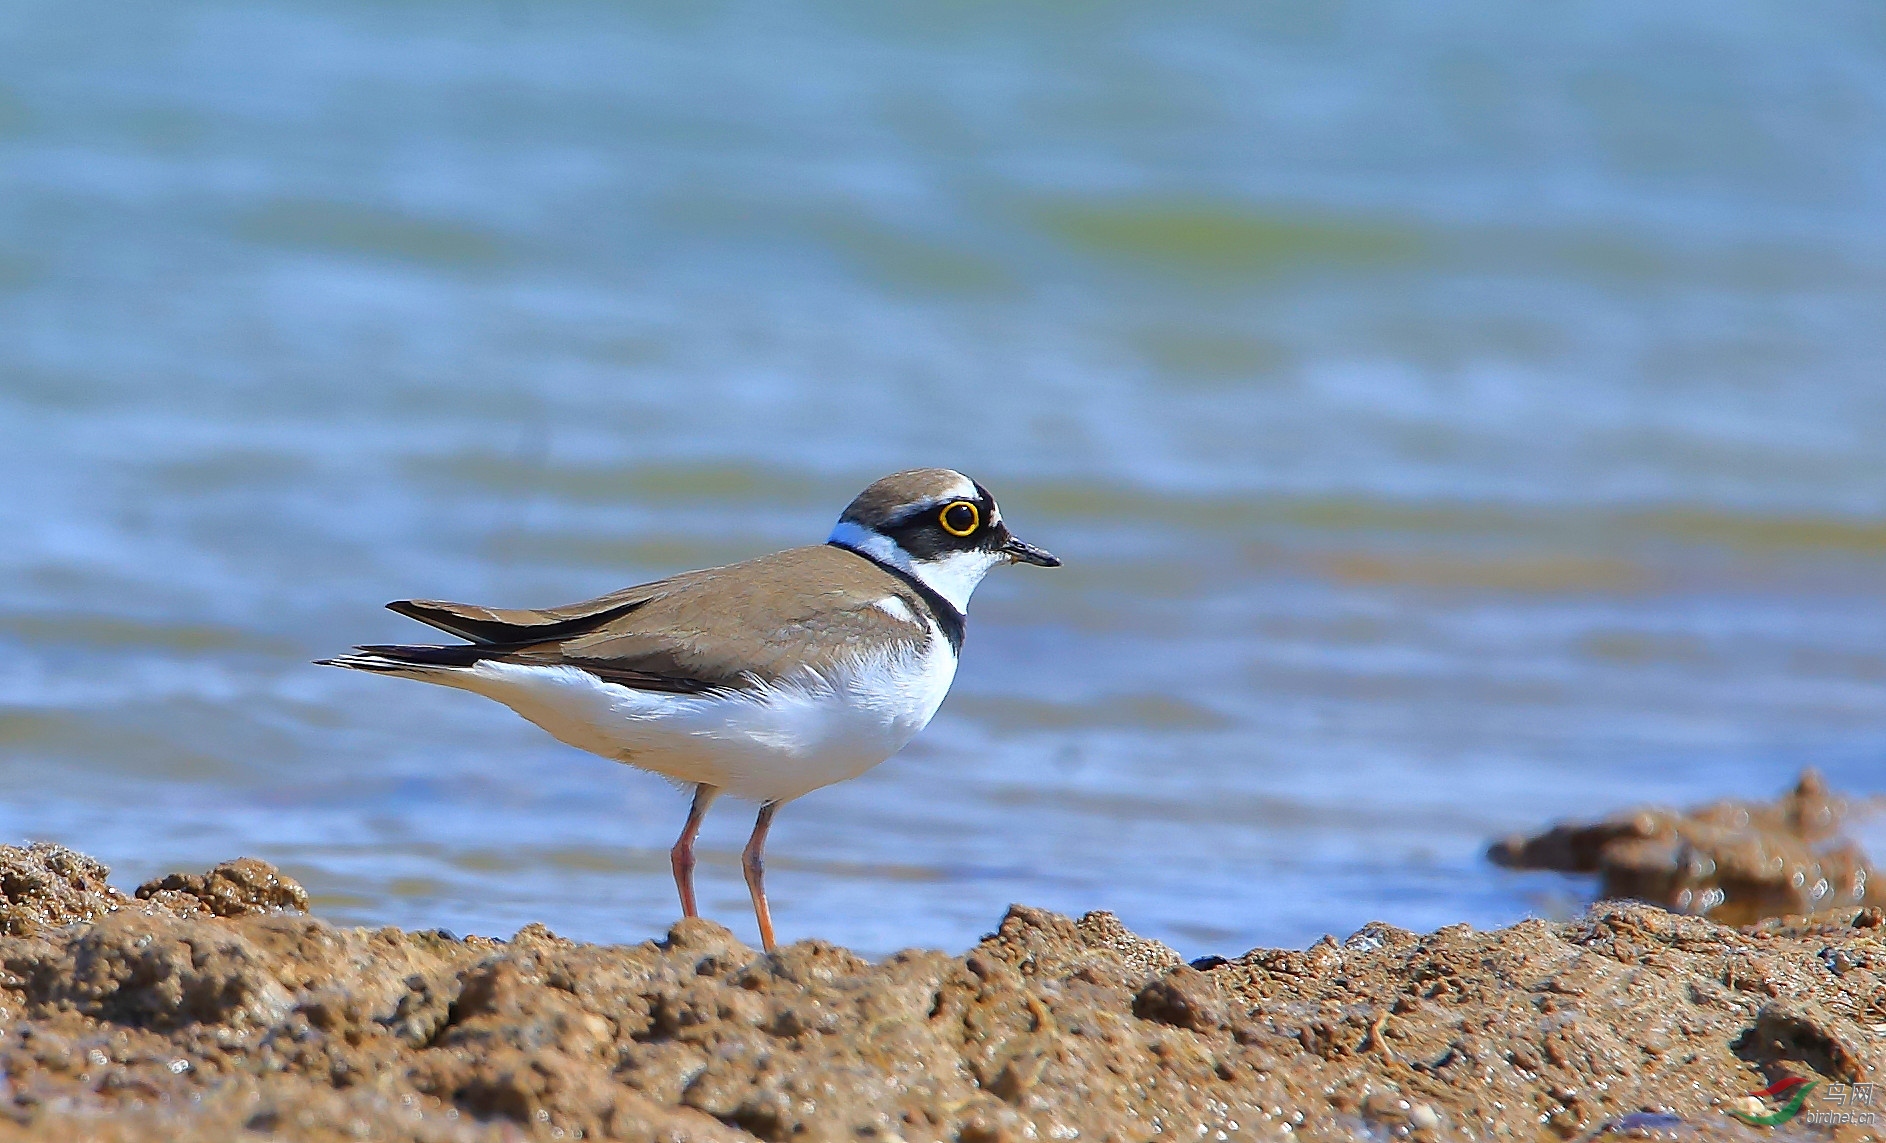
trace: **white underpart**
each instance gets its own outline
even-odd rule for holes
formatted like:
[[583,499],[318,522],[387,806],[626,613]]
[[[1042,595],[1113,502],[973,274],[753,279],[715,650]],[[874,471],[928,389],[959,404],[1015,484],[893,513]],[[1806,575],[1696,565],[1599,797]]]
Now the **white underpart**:
[[959,550],[931,560],[915,560],[888,536],[852,522],[842,520],[834,527],[828,541],[860,552],[882,563],[913,575],[953,605],[959,613],[965,613],[973,591],[990,569],[1008,558],[1000,553],[981,549]]
[[472,667],[415,671],[408,677],[469,690],[499,701],[565,743],[685,783],[707,783],[737,797],[758,801],[783,801],[859,775],[897,752],[932,719],[952,683],[957,659],[946,640],[934,634],[920,647],[866,655],[822,676],[809,671],[764,688],[731,694],[681,695],[639,690],[606,682],[574,666],[525,666],[487,660]]

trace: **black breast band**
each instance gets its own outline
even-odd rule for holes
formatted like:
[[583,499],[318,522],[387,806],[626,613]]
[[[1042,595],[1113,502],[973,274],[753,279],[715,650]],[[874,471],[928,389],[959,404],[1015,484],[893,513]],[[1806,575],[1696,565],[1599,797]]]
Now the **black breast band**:
[[952,603],[912,573],[878,559],[867,553],[836,541],[827,541],[830,545],[859,556],[902,581],[914,591],[928,608],[938,627],[950,644],[953,653],[960,653],[966,630],[966,617]]

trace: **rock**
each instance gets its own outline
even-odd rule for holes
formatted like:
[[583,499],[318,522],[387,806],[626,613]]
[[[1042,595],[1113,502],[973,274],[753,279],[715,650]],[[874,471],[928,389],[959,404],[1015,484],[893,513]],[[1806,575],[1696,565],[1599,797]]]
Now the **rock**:
[[173,874],[144,883],[134,892],[137,898],[155,901],[184,916],[202,910],[219,917],[233,917],[280,910],[306,912],[309,901],[303,887],[267,862],[252,858],[242,858],[220,864],[205,874]]
[[126,903],[125,896],[106,882],[110,870],[100,862],[59,845],[39,841],[24,848],[0,844],[0,935],[27,936],[78,921],[90,921]]
[[1143,987],[1134,997],[1132,1011],[1140,1018],[1194,1031],[1207,1032],[1230,1025],[1217,990],[1205,974],[1188,966],[1179,966]]
[[978,951],[1010,965],[1026,976],[1066,977],[1089,971],[1119,983],[1137,983],[1166,968],[1181,963],[1179,955],[1169,947],[1133,934],[1110,912],[1090,912],[1077,921],[1028,906],[1012,905],[996,932],[979,944]]
[[1489,848],[1489,859],[1509,867],[1600,874],[1602,898],[1647,900],[1678,912],[1707,916],[1732,924],[1749,924],[1765,918],[1886,905],[1886,891],[1861,849],[1838,833],[1850,809],[1846,800],[1831,793],[1817,772],[1808,769],[1791,791],[1772,803],[1720,802],[1682,812],[1656,808],[1638,808],[1596,823],[1559,825],[1540,835],[1507,839]]

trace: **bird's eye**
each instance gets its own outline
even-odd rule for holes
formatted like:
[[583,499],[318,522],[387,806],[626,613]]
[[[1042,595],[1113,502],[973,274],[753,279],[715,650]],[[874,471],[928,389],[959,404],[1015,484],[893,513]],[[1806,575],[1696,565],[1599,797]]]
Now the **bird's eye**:
[[956,501],[945,507],[941,512],[939,518],[941,525],[946,532],[956,537],[967,537],[976,531],[980,522],[979,510],[975,504],[964,501]]

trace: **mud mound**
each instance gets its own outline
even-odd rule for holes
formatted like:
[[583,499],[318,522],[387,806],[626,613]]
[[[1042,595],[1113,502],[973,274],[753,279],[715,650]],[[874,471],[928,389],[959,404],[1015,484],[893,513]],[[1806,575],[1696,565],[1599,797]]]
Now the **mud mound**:
[[306,912],[309,898],[303,887],[267,863],[250,857],[222,863],[205,874],[174,874],[141,884],[134,896],[153,902],[185,917],[203,911],[223,918],[286,910]]
[[1563,824],[1535,837],[1513,837],[1492,846],[1488,857],[1508,867],[1600,874],[1603,898],[1645,900],[1676,911],[1738,924],[1829,909],[1886,905],[1886,891],[1861,849],[1839,833],[1852,808],[1848,800],[1830,793],[1817,772],[1804,771],[1795,788],[1772,803],[1724,801],[1686,811],[1649,808],[1630,810],[1596,823]]
[[0,935],[29,936],[46,928],[56,928],[72,922],[90,920],[125,904],[125,896],[107,883],[108,868],[97,861],[59,845],[41,842],[24,848],[0,844]]
[[[54,846],[0,852],[6,916],[31,922],[0,940],[0,1137],[45,1140],[510,1140],[522,1137],[636,1140],[1002,1140],[1591,1138],[1596,1133],[1711,1139],[1762,1138],[1724,1112],[1777,1110],[1744,1094],[1792,1076],[1851,1098],[1886,1068],[1886,944],[1877,909],[1742,931],[1636,904],[1604,906],[1576,924],[1530,922],[1492,933],[1457,926],[1424,936],[1378,924],[1304,950],[1260,950],[1195,968],[1102,913],[1075,920],[1018,906],[968,954],[907,951],[875,965],[821,941],[800,942],[767,959],[708,921],[681,922],[662,941],[621,948],[572,944],[533,924],[508,941],[337,927],[291,910],[302,898],[263,862],[232,863],[199,878],[163,878],[130,900],[104,886],[102,866]],[[1847,1126],[1833,1138],[1871,1138],[1870,1128]]]

